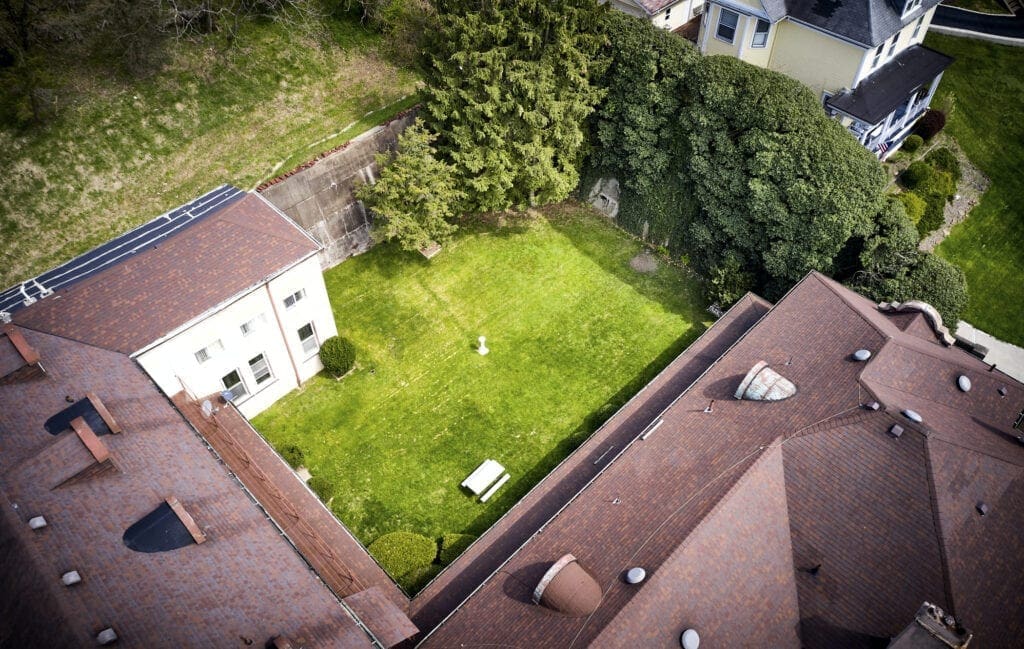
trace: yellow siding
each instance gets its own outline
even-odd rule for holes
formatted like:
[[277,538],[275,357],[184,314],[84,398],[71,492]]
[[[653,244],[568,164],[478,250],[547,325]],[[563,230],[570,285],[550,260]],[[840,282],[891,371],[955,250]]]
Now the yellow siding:
[[743,61],[764,68],[769,67],[771,54],[780,23],[773,24],[770,29],[765,47],[756,49],[752,44],[757,21],[757,17],[741,17],[741,24],[743,31],[743,45],[740,56]]
[[731,44],[717,38],[716,34],[721,7],[717,5],[708,5],[712,10],[702,23],[702,35],[702,41],[705,45],[704,53],[708,55],[726,55],[734,57],[738,57],[743,27],[746,16],[740,15],[737,27],[737,35]]
[[852,87],[864,56],[864,49],[784,19],[774,27],[777,29],[768,67],[803,82],[819,97],[823,91],[835,92],[840,89]]

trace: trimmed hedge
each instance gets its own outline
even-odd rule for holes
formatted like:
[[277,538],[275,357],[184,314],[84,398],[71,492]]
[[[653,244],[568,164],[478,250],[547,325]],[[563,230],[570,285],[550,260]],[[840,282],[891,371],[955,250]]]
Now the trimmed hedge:
[[897,196],[898,200],[902,203],[907,216],[915,225],[919,223],[926,210],[926,201],[915,192],[904,192]]
[[281,455],[292,468],[297,468],[303,465],[305,459],[303,449],[293,444],[289,444],[280,448],[279,451]]
[[440,563],[443,565],[448,565],[464,552],[477,537],[473,535],[457,533],[445,533],[440,540]]
[[421,584],[425,573],[433,563],[437,555],[437,544],[431,539],[416,533],[400,531],[382,535],[368,546],[368,551],[399,584],[411,591]]
[[915,189],[920,185],[931,177],[934,171],[931,165],[923,161],[918,161],[911,164],[900,176],[900,182],[909,189]]
[[315,475],[308,480],[307,485],[323,502],[327,502],[330,498],[334,496],[336,491],[334,483],[326,477]]
[[925,156],[924,161],[931,165],[934,169],[946,172],[950,174],[954,181],[959,181],[962,177],[960,162],[956,155],[948,147],[941,147],[931,151]]
[[915,133],[906,138],[901,148],[907,153],[915,153],[923,144],[923,138]]
[[336,377],[341,377],[351,370],[355,362],[355,349],[351,342],[340,336],[333,336],[324,341],[319,352],[320,359],[325,369]]

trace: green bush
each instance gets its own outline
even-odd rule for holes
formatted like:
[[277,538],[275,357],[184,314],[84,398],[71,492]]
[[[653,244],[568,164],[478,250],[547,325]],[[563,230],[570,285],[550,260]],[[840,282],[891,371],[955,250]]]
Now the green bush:
[[434,563],[412,570],[396,580],[399,584],[406,592],[411,594],[419,591],[427,585],[432,579],[438,575],[443,568],[441,564]]
[[906,187],[910,189],[915,189],[922,183],[932,176],[934,169],[927,163],[923,161],[913,162],[901,175],[900,178],[901,183]]
[[916,224],[919,234],[922,239],[932,232],[941,227],[944,221],[944,210],[946,202],[945,198],[939,194],[932,193],[922,197],[925,204],[924,212]]
[[902,146],[902,150],[907,153],[915,153],[923,144],[923,138],[915,133],[906,138]]
[[307,483],[308,487],[324,502],[326,502],[335,495],[335,486],[331,480],[323,476],[313,475]]
[[931,165],[935,169],[949,173],[955,182],[959,181],[962,177],[961,169],[959,160],[953,151],[946,147],[942,147],[933,150],[926,155],[924,161]]
[[935,109],[928,109],[925,114],[918,122],[915,127],[914,132],[928,142],[945,127],[946,121],[946,115],[943,111]]
[[902,192],[897,197],[902,204],[907,216],[915,225],[919,223],[926,209],[926,201],[915,192]]
[[440,561],[442,565],[448,565],[464,552],[476,538],[476,536],[467,534],[455,533],[445,533],[440,540]]
[[351,370],[355,362],[355,349],[351,342],[340,336],[334,336],[324,341],[319,351],[320,359],[325,369],[336,377],[341,377]]
[[368,551],[399,584],[411,591],[420,586],[425,574],[437,556],[437,544],[431,539],[419,534],[401,531],[382,535],[369,545]]
[[305,460],[304,455],[304,451],[299,447],[293,444],[288,444],[279,449],[281,455],[289,465],[295,468],[302,466]]

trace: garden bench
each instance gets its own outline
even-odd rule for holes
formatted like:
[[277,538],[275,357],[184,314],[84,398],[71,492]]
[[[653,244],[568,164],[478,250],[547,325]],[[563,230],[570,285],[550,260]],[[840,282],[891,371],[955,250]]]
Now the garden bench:
[[485,490],[504,472],[504,467],[499,463],[491,459],[487,459],[462,482],[461,486],[466,487],[475,494],[478,495]]

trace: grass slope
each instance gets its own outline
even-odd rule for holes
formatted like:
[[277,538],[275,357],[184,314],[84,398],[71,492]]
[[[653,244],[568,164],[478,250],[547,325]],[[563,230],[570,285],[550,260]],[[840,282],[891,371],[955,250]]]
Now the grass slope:
[[1024,48],[1002,46],[980,41],[930,34],[927,39],[928,45],[955,57],[956,61],[945,73],[933,106],[953,105],[946,127],[970,158],[992,181],[992,185],[965,221],[954,228],[951,234],[938,248],[939,254],[961,267],[967,275],[971,301],[964,319],[1003,340],[1024,346],[1024,320],[1020,316],[1024,298],[1024,174],[1024,122],[1021,118],[1020,102],[1024,96]]
[[172,48],[171,59],[160,73],[149,79],[132,82],[93,78],[78,80],[77,101],[53,123],[23,131],[0,125],[0,256],[0,286],[4,287],[53,266],[226,181],[247,189],[273,173],[285,171],[323,151],[332,148],[413,103],[414,77],[386,63],[377,53],[380,39],[353,22],[329,20],[319,38],[301,35],[278,23],[247,22],[232,48],[223,52],[211,45],[183,42]]
[[[678,269],[662,265],[653,275],[639,275],[628,266],[640,246],[585,208],[569,205],[549,208],[543,218],[499,228],[479,224],[468,228],[432,261],[382,245],[327,272],[326,280],[339,330],[357,345],[359,369],[340,382],[320,375],[255,419],[253,424],[277,446],[300,445],[313,475],[329,476],[338,490],[331,507],[362,542],[369,543],[382,534],[403,529],[436,538],[447,532],[482,533],[621,405],[704,330],[704,304],[696,282]],[[458,485],[485,458],[498,459],[512,478],[487,504],[481,504]],[[491,353],[484,358],[474,351],[477,337],[485,334]]]

